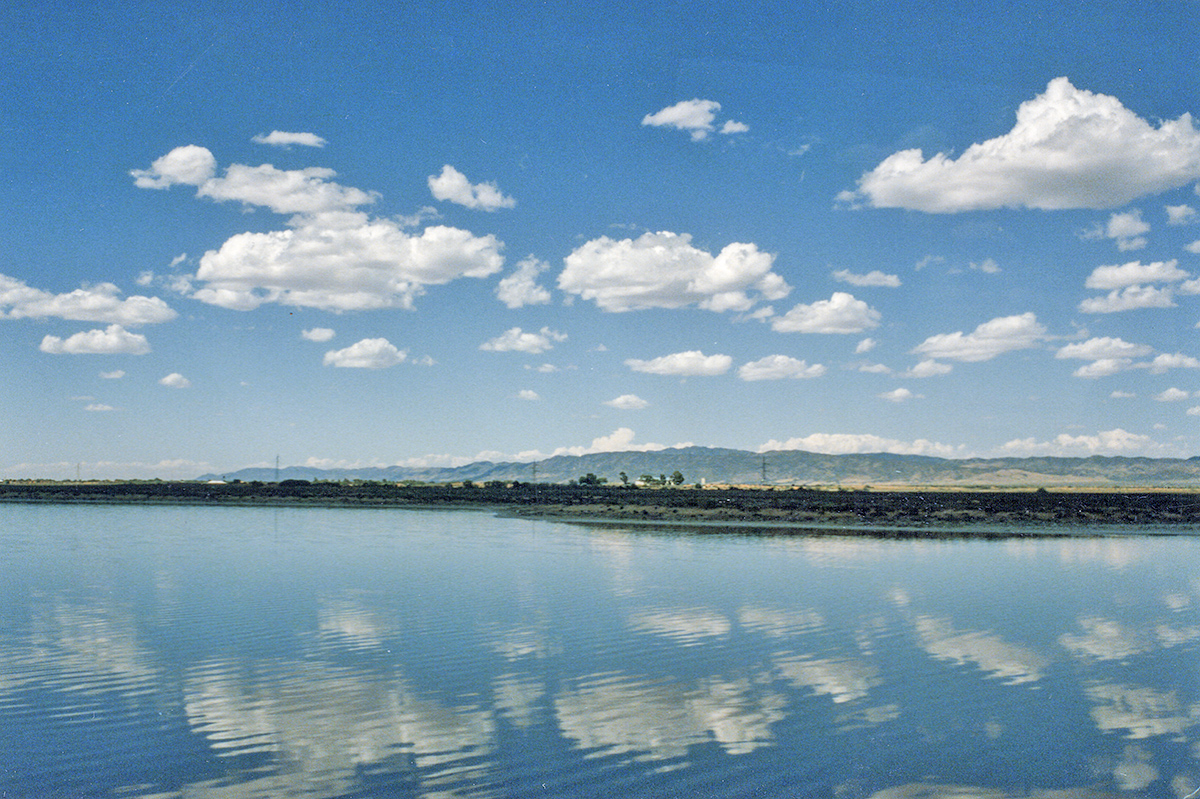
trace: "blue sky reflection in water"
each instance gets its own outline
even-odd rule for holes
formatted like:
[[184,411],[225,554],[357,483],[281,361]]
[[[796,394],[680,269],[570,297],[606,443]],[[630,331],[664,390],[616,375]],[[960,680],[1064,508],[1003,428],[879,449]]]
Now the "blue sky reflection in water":
[[1106,796],[1180,797],[1200,784],[1196,539],[1184,537],[938,542],[679,535],[494,518],[484,512],[1,506],[0,736],[7,748],[0,793],[11,796],[649,796],[925,797]]

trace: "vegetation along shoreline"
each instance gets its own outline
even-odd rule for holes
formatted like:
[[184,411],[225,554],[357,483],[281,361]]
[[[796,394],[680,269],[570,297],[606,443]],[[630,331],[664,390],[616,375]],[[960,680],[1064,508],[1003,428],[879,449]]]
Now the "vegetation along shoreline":
[[505,482],[412,485],[379,481],[321,482],[286,480],[279,482],[120,481],[116,482],[7,481],[0,484],[0,502],[397,507],[401,508],[490,508],[502,514],[525,517],[623,522],[651,522],[698,526],[725,524],[847,534],[901,534],[907,527],[913,536],[928,535],[952,526],[983,529],[1014,525],[1032,534],[1055,525],[1126,528],[1163,525],[1178,533],[1200,532],[1200,492],[1153,490],[974,490],[931,488],[897,490],[741,487],[640,487],[584,483],[560,484]]

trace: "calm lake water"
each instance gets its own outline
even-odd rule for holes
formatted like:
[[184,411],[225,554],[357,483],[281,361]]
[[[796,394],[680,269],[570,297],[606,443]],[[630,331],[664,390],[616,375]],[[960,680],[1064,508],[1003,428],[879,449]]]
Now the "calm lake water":
[[822,797],[849,799],[1184,796],[1200,785],[1200,539],[1181,536],[912,542],[854,538],[715,535],[497,518],[479,511],[14,505],[0,506],[0,797]]

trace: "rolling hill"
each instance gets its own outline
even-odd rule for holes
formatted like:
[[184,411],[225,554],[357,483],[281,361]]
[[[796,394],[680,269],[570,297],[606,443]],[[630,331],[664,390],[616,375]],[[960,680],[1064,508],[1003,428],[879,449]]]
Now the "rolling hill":
[[[1042,457],[1026,458],[956,459],[882,453],[830,455],[794,450],[760,453],[738,450],[695,446],[646,452],[629,451],[553,457],[534,463],[522,463],[481,461],[458,467],[415,468],[398,466],[354,469],[323,469],[295,466],[279,469],[278,479],[417,481],[421,482],[506,481],[564,483],[590,473],[616,483],[622,471],[633,481],[644,475],[669,475],[679,470],[687,483],[751,485],[938,486],[988,488],[1072,486],[1101,488],[1124,487],[1200,488],[1200,457],[1185,459],[1092,456],[1085,458]],[[227,473],[201,475],[199,480],[276,480],[275,468],[249,468]]]

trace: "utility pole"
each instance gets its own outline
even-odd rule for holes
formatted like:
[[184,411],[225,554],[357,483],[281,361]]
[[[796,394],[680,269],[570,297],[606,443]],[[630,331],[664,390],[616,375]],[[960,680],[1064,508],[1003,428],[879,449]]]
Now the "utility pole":
[[277,455],[275,460],[274,479],[275,482],[279,482],[280,476],[280,457],[281,456]]
[[765,485],[767,484],[767,459],[765,455],[762,456],[761,466],[762,484]]

